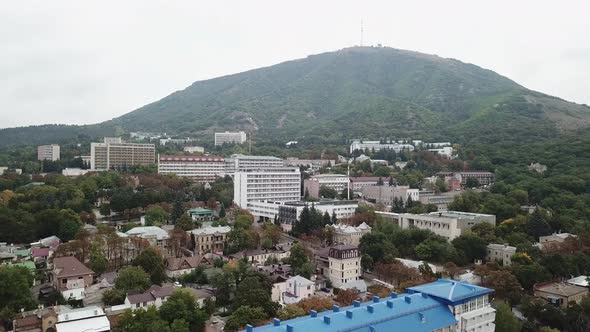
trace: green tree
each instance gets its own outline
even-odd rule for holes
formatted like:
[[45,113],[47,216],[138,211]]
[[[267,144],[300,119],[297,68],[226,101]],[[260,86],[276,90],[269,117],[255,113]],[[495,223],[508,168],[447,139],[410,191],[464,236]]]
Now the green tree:
[[514,316],[509,306],[502,303],[497,306],[496,311],[496,318],[495,323],[496,325],[495,330],[499,332],[520,332],[522,327],[522,323]]
[[28,310],[35,308],[36,302],[31,293],[30,288],[34,279],[33,276],[27,268],[15,266],[0,266],[0,319],[10,320],[21,308]]
[[108,289],[103,293],[102,298],[103,303],[108,306],[119,305],[124,303],[126,295],[126,293],[118,289],[114,288],[110,289]]
[[486,255],[486,242],[477,235],[473,233],[467,233],[456,238],[452,241],[452,245],[454,246],[457,251],[458,255],[458,264],[463,265],[472,262],[477,259],[484,259]]
[[176,220],[176,222],[175,227],[187,231],[194,229],[194,223],[191,217],[184,213],[181,217]]
[[135,311],[127,310],[121,315],[118,321],[118,331],[125,332],[170,332],[170,328],[168,323],[160,317],[157,309],[153,306],[149,306],[146,310],[133,310]]
[[234,307],[247,306],[259,306],[269,315],[274,315],[276,310],[274,304],[271,299],[271,291],[272,285],[265,275],[259,274],[253,274],[247,276],[239,282],[236,288],[235,297],[233,303]]
[[190,326],[188,322],[183,319],[176,319],[178,320],[174,320],[170,326],[170,332],[190,332]]
[[159,309],[160,317],[172,325],[176,321],[182,320],[190,325],[190,330],[197,330],[201,329],[208,317],[206,313],[198,307],[198,305],[194,296],[186,290],[177,289],[168,299]]
[[152,247],[148,247],[139,254],[133,261],[133,265],[141,267],[145,271],[149,271],[150,277],[151,282],[155,284],[160,284],[165,281],[167,277],[165,273],[165,269],[164,260],[161,254]]
[[124,292],[142,292],[150,287],[150,278],[148,274],[140,267],[134,266],[128,266],[130,267],[125,267],[120,270],[115,281],[115,288]]
[[268,317],[265,313],[263,309],[259,307],[243,306],[235,310],[232,314],[227,321],[225,325],[224,331],[233,332],[237,331],[241,328],[245,327],[246,324],[257,325],[263,322]]
[[159,206],[154,206],[149,208],[146,212],[145,217],[145,222],[146,226],[155,226],[153,225],[159,226],[166,223],[168,216],[167,212],[161,207]]
[[527,234],[533,236],[537,241],[539,237],[551,234],[551,229],[546,219],[545,214],[541,209],[536,209],[531,215],[526,225]]
[[105,256],[101,249],[99,244],[95,243],[92,245],[91,252],[89,258],[89,265],[92,270],[99,275],[103,273],[107,270],[108,266],[108,261]]
[[338,197],[338,193],[335,189],[327,187],[328,186],[320,186],[319,192],[319,196],[325,198],[333,199]]
[[173,204],[173,208],[170,217],[174,224],[183,214],[184,216],[185,212],[182,200],[178,197],[174,202]]
[[478,188],[480,185],[479,180],[475,178],[471,177],[468,177],[465,183],[465,187],[468,188]]

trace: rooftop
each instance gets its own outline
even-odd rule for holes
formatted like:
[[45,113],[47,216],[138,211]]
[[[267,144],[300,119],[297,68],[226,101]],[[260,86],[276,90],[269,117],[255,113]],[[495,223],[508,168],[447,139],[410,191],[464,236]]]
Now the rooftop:
[[127,231],[126,234],[130,236],[138,236],[143,238],[152,237],[156,237],[157,240],[164,240],[169,238],[168,233],[164,230],[158,227],[154,226],[144,226],[140,227],[135,227]]
[[517,248],[512,246],[501,244],[496,244],[492,243],[488,245],[487,248],[497,250],[503,250],[516,252]]
[[332,225],[333,228],[336,233],[355,233],[364,231],[371,230],[370,226],[364,222],[357,226],[352,226],[344,224],[336,224]]
[[336,306],[331,310],[312,314],[308,316],[293,319],[282,322],[277,320],[270,324],[253,329],[258,332],[286,332],[288,325],[292,332],[327,331],[402,331],[406,332],[417,331],[431,331],[455,324],[456,320],[449,308],[431,297],[420,294],[404,294],[399,297],[394,293],[391,298],[383,299],[375,297],[373,301],[363,303],[357,302],[352,306],[340,308]]
[[231,230],[232,229],[228,226],[219,226],[215,227],[210,226],[201,228],[197,229],[194,229],[188,232],[193,234],[196,235],[209,235],[218,233],[225,234],[230,232]]
[[573,284],[556,282],[554,283],[549,283],[537,285],[533,286],[535,291],[540,291],[567,297],[573,296],[588,291],[587,288],[579,286]]
[[159,158],[160,161],[172,161],[195,162],[224,162],[224,157],[218,156],[214,156],[192,155],[160,155]]
[[436,281],[428,284],[408,288],[408,293],[417,292],[427,294],[441,300],[445,303],[450,303],[457,304],[469,299],[491,293],[494,290],[486,288],[469,284],[469,283],[445,279],[440,279]]
[[54,258],[54,269],[56,276],[61,278],[91,274],[95,273],[79,261],[76,257],[72,256],[66,256],[64,257],[60,257]]
[[584,275],[583,275],[567,280],[567,283],[583,287],[589,287],[588,276]]

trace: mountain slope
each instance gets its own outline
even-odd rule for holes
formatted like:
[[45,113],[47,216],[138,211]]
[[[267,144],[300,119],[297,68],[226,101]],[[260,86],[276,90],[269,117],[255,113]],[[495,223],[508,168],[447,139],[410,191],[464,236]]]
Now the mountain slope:
[[[240,129],[254,132],[259,142],[271,142],[286,139],[297,139],[310,142],[333,141],[353,137],[379,138],[390,137],[453,138],[463,143],[485,132],[484,140],[493,139],[495,132],[509,130],[514,135],[527,134],[542,127],[543,135],[552,135],[590,126],[590,108],[529,90],[508,79],[489,70],[455,60],[420,53],[389,48],[353,47],[227,76],[196,82],[189,87],[113,120],[100,124],[101,131],[152,131],[202,136],[210,139],[212,131]],[[0,133],[0,143],[7,135],[3,129]]]

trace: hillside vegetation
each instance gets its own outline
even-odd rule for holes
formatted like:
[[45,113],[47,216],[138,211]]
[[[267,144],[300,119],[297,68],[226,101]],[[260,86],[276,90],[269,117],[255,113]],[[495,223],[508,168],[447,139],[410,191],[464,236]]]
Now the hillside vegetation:
[[0,130],[0,146],[45,143],[75,138],[79,134],[98,136],[138,130],[192,135],[212,139],[212,131],[242,129],[254,133],[258,143],[271,144],[296,139],[303,143],[329,143],[344,144],[346,139],[354,137],[376,138],[385,137],[435,139],[453,138],[460,143],[468,143],[474,139],[478,141],[496,140],[496,134],[507,132],[516,139],[534,132],[546,137],[590,126],[590,108],[529,90],[506,78],[491,71],[452,59],[390,48],[354,47],[287,62],[268,67],[194,83],[189,87],[113,120],[92,126],[42,126]]

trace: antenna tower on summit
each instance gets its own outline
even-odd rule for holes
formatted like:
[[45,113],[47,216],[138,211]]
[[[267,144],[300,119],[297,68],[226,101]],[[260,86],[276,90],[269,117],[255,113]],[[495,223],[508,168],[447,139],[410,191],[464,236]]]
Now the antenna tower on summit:
[[360,45],[362,48],[363,44],[363,21],[361,18],[360,34],[361,32],[360,37],[361,37],[360,40]]

